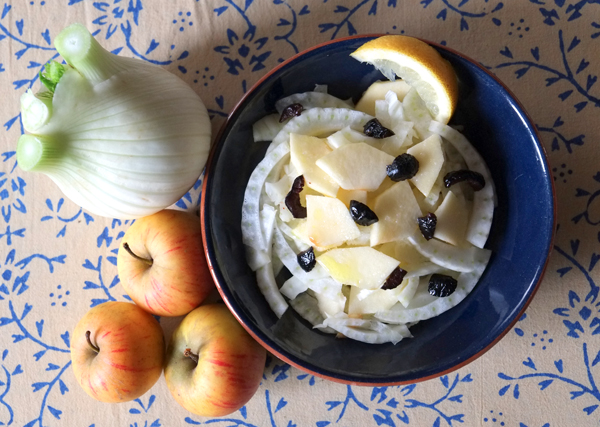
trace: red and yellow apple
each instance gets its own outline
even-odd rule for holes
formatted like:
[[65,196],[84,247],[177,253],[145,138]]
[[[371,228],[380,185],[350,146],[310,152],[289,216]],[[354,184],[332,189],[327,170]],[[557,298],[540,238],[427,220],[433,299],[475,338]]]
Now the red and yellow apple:
[[160,316],[180,316],[188,313],[200,304],[208,295],[214,287],[203,250],[200,221],[198,217],[184,211],[167,209],[136,220],[123,237],[117,260],[118,273],[122,286],[133,301],[147,311]]
[[260,385],[266,359],[266,350],[249,335],[232,315],[223,303],[200,306],[188,314],[174,331],[167,349],[165,365],[165,377],[168,388],[178,403],[189,411],[197,415],[209,417],[223,416],[234,412],[246,404],[252,397]]
[[88,395],[102,402],[124,402],[132,400],[142,395],[152,387],[162,374],[165,352],[165,342],[162,328],[154,317],[136,305],[128,302],[106,302],[90,309],[81,319],[76,326],[71,337],[71,355],[73,371],[78,382]]

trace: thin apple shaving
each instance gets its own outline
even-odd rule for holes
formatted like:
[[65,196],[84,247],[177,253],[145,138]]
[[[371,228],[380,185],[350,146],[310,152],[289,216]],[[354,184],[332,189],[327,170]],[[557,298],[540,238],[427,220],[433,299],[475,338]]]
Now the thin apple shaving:
[[[359,111],[351,110],[347,102],[322,92],[295,94],[278,101],[278,111],[292,104],[302,104],[301,115],[289,118],[276,135],[271,132],[272,139],[265,158],[251,176],[244,201],[242,231],[251,269],[256,270],[258,286],[276,316],[280,318],[289,306],[315,329],[321,332],[373,344],[394,343],[412,336],[408,327],[446,311],[460,303],[473,289],[486,268],[491,252],[484,248],[493,212],[494,189],[490,174],[478,153],[459,132],[434,120],[416,91],[396,82],[384,85],[378,82],[364,94],[367,99],[358,102]],[[477,192],[459,185],[444,187],[444,177],[448,172],[467,168],[481,175],[484,186]],[[398,180],[387,170],[396,158],[410,158],[412,170],[398,166]],[[427,240],[419,230],[424,218],[436,218],[436,226],[427,228]],[[273,269],[277,265],[284,265],[280,283],[276,280]],[[274,120],[274,114],[258,122],[255,130]],[[372,138],[369,123],[374,123],[376,138]],[[391,87],[382,93],[382,87]]]
[[463,158],[469,170],[479,173],[488,185],[485,185],[480,191],[476,191],[473,196],[473,209],[467,232],[467,241],[480,248],[483,248],[490,232],[495,204],[495,194],[493,181],[487,165],[481,156],[470,143],[466,137],[455,129],[449,126],[432,120],[429,126],[429,130],[438,134],[445,139],[450,142]]
[[289,120],[281,130],[273,139],[267,151],[268,152],[274,149],[281,144],[290,140],[290,134],[294,133],[303,135],[316,136],[327,135],[348,126],[356,130],[361,130],[368,121],[374,117],[361,112],[353,110],[349,108],[311,108],[300,115]]

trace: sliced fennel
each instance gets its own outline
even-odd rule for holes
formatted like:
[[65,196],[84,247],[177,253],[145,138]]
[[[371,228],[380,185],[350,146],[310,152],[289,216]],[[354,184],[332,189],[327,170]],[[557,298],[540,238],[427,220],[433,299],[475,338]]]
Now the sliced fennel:
[[35,95],[30,89],[21,98],[21,117],[27,134],[21,136],[17,148],[17,161],[22,170],[40,172],[49,176],[72,201],[95,214],[115,218],[136,218],[154,213],[173,204],[195,184],[205,165],[210,145],[211,128],[206,108],[199,97],[186,83],[170,72],[141,60],[117,56],[105,50],[82,24],[73,24],[62,31],[53,43],[68,65],[51,62],[40,78],[46,88]]
[[[491,252],[481,248],[485,242],[493,209],[488,200],[493,200],[494,190],[490,175],[480,157],[468,141],[453,129],[434,121],[416,92],[412,89],[401,102],[395,93],[388,92],[383,99],[375,100],[375,115],[380,122],[391,127],[396,134],[383,140],[365,136],[362,127],[372,116],[340,106],[346,102],[322,93],[295,94],[278,102],[280,108],[293,103],[308,104],[301,114],[288,120],[278,133],[260,130],[267,122],[272,122],[276,115],[267,116],[254,126],[260,140],[269,132],[272,139],[266,155],[253,172],[247,186],[243,209],[243,237],[254,262],[264,264],[257,271],[258,286],[276,315],[280,317],[288,304],[317,330],[372,344],[395,343],[412,336],[408,328],[418,322],[443,313],[462,301],[476,285],[488,262]],[[406,210],[407,203],[424,215],[437,209],[449,193],[443,183],[446,172],[467,167],[482,173],[489,184],[483,192],[474,192],[469,232],[456,246],[435,238],[428,241],[420,234],[416,223],[400,235],[408,237],[375,239],[372,247],[374,227],[360,225],[361,237],[333,247],[317,245],[331,227],[307,227],[308,219],[294,218],[283,202],[299,172],[291,162],[282,166],[291,150],[290,158],[300,156],[299,147],[289,143],[292,134],[319,137],[329,148],[324,156],[336,151],[341,157],[350,144],[364,143],[395,158],[434,133],[441,137],[444,163],[437,175],[431,177],[432,187],[426,196],[410,181],[395,184],[386,177],[374,192],[367,189],[339,190],[335,198],[349,206],[351,200],[359,200],[373,209],[392,209],[391,212],[376,212],[383,218],[395,218],[395,209]],[[448,297],[431,296],[427,286],[433,273],[449,275],[457,280],[457,289]],[[269,260],[270,237],[257,207],[263,203],[280,211],[272,229],[272,253]],[[312,179],[312,185],[302,191],[301,201],[307,208],[307,216],[316,215],[315,210],[308,209],[315,196],[333,196],[315,188],[315,179],[305,173],[304,179]],[[306,271],[300,266],[298,255],[312,247],[317,262],[312,270]],[[376,203],[379,196],[389,197],[387,191],[395,185],[404,185],[408,190],[392,203]],[[407,270],[400,284],[389,290],[382,285],[397,266]],[[322,212],[321,224],[336,223],[342,231],[341,213],[330,209]],[[272,264],[281,263],[291,276],[281,284],[274,283]],[[327,163],[328,168],[321,167],[323,157],[315,154],[314,164],[331,177],[342,167]],[[383,270],[378,259],[392,260]],[[429,151],[422,149],[424,159],[433,159]],[[363,157],[359,163],[370,164],[368,159]],[[464,198],[459,187],[452,189]]]

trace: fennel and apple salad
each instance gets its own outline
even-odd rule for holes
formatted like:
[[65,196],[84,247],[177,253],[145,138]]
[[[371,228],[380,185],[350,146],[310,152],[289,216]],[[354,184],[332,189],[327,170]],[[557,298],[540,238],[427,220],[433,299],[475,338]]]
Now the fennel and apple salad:
[[395,343],[412,336],[408,328],[417,322],[439,315],[460,303],[475,286],[486,268],[491,252],[483,247],[490,232],[496,197],[491,175],[481,156],[459,130],[435,119],[416,89],[402,80],[376,82],[370,86],[356,105],[327,93],[327,87],[317,85],[314,91],[292,95],[276,102],[277,113],[262,118],[253,127],[254,141],[271,141],[265,156],[252,172],[244,194],[241,229],[249,266],[256,272],[257,284],[273,312],[280,318],[290,306],[317,330],[368,343]]

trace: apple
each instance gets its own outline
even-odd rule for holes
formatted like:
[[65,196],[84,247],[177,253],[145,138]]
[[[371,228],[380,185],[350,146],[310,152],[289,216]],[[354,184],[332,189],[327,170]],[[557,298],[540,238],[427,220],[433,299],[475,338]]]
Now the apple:
[[260,385],[266,361],[266,350],[253,339],[238,322],[223,303],[200,306],[185,316],[173,333],[166,352],[165,371],[166,384],[177,402],[187,410],[199,416],[212,417],[223,416],[234,412],[246,404],[252,397]]
[[118,253],[117,264],[119,277],[123,287],[132,300],[145,310],[156,315],[173,317],[187,314],[201,303],[215,287],[209,271],[203,249],[200,222],[198,217],[184,211],[166,209],[137,220],[129,228],[122,239],[122,243]]
[[152,387],[160,377],[162,372],[165,352],[165,342],[162,329],[157,320],[149,313],[132,303],[111,301],[100,304],[90,309],[77,324],[71,337],[71,357],[73,371],[78,382],[88,395],[101,402],[124,402],[132,400],[142,395]]

